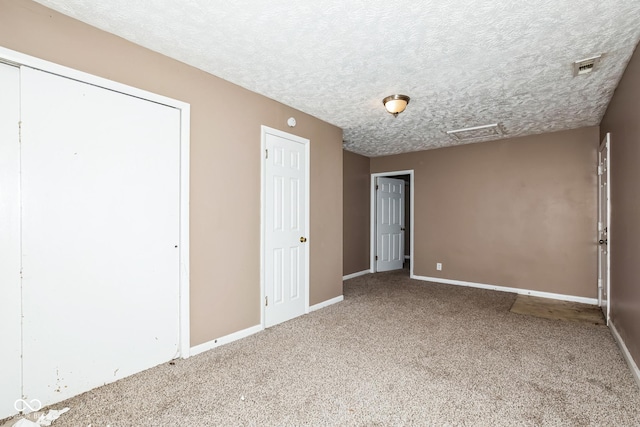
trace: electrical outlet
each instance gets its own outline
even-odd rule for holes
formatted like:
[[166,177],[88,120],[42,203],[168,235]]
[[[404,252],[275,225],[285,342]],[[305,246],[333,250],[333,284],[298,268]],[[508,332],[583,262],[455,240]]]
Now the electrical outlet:
[[439,271],[443,270],[442,269],[442,263],[437,263],[436,265],[436,269]]

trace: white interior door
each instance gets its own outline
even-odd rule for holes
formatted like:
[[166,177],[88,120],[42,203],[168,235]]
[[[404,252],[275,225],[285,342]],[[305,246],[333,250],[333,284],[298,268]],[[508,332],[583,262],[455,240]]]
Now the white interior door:
[[21,266],[20,251],[20,161],[19,126],[20,77],[18,68],[0,63],[0,290],[0,415],[0,419],[7,417],[16,412],[13,404],[22,397],[21,388],[21,307],[20,272]]
[[377,178],[376,193],[376,230],[377,252],[376,271],[386,271],[402,269],[404,261],[404,236],[405,214],[404,210],[405,206],[405,181],[401,179],[382,177]]
[[610,208],[610,163],[609,158],[610,136],[608,132],[605,138],[600,145],[599,155],[598,176],[598,235],[599,241],[598,274],[599,301],[607,322],[609,321],[610,309],[610,252],[609,248]]
[[308,308],[307,240],[308,214],[307,195],[308,141],[300,138],[270,129],[263,128],[266,153],[264,181],[265,185],[264,246],[265,270],[264,274],[265,298],[265,326],[271,326],[304,314]]
[[52,403],[167,361],[177,356],[179,341],[179,207],[180,113],[177,109],[22,66],[21,70],[22,152],[22,220],[23,394],[26,399],[38,398],[44,404]]

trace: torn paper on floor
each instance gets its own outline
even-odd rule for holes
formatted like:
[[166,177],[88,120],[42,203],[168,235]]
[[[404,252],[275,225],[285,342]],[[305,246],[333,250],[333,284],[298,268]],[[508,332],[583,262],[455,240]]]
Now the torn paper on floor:
[[57,419],[63,414],[70,410],[71,409],[67,407],[60,410],[49,410],[47,414],[46,415],[42,415],[36,422],[38,425],[43,426],[51,426],[51,423]]
[[63,414],[71,409],[67,407],[60,410],[49,410],[46,414],[42,414],[35,422],[24,418],[21,419],[12,425],[12,427],[44,427],[51,426],[52,422],[56,420]]

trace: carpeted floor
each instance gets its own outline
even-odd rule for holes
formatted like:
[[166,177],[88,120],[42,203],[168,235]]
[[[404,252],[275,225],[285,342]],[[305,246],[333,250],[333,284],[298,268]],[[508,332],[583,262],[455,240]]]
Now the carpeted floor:
[[53,426],[401,426],[452,425],[467,426],[588,426],[640,426],[640,392],[606,326],[546,319],[510,313],[515,294],[413,281],[400,271],[360,277],[344,282],[345,301],[189,359],[163,365],[87,393],[53,407],[71,407]]

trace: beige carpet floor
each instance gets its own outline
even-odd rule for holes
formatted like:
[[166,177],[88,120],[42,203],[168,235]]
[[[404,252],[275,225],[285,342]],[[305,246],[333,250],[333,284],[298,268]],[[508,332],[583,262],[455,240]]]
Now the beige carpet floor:
[[517,295],[492,291],[412,281],[402,271],[360,277],[344,282],[344,301],[237,341],[172,365],[168,363],[53,406],[53,408],[71,407],[53,426],[430,426],[640,426],[640,392],[607,327],[590,323],[568,322],[520,315],[509,312]]

